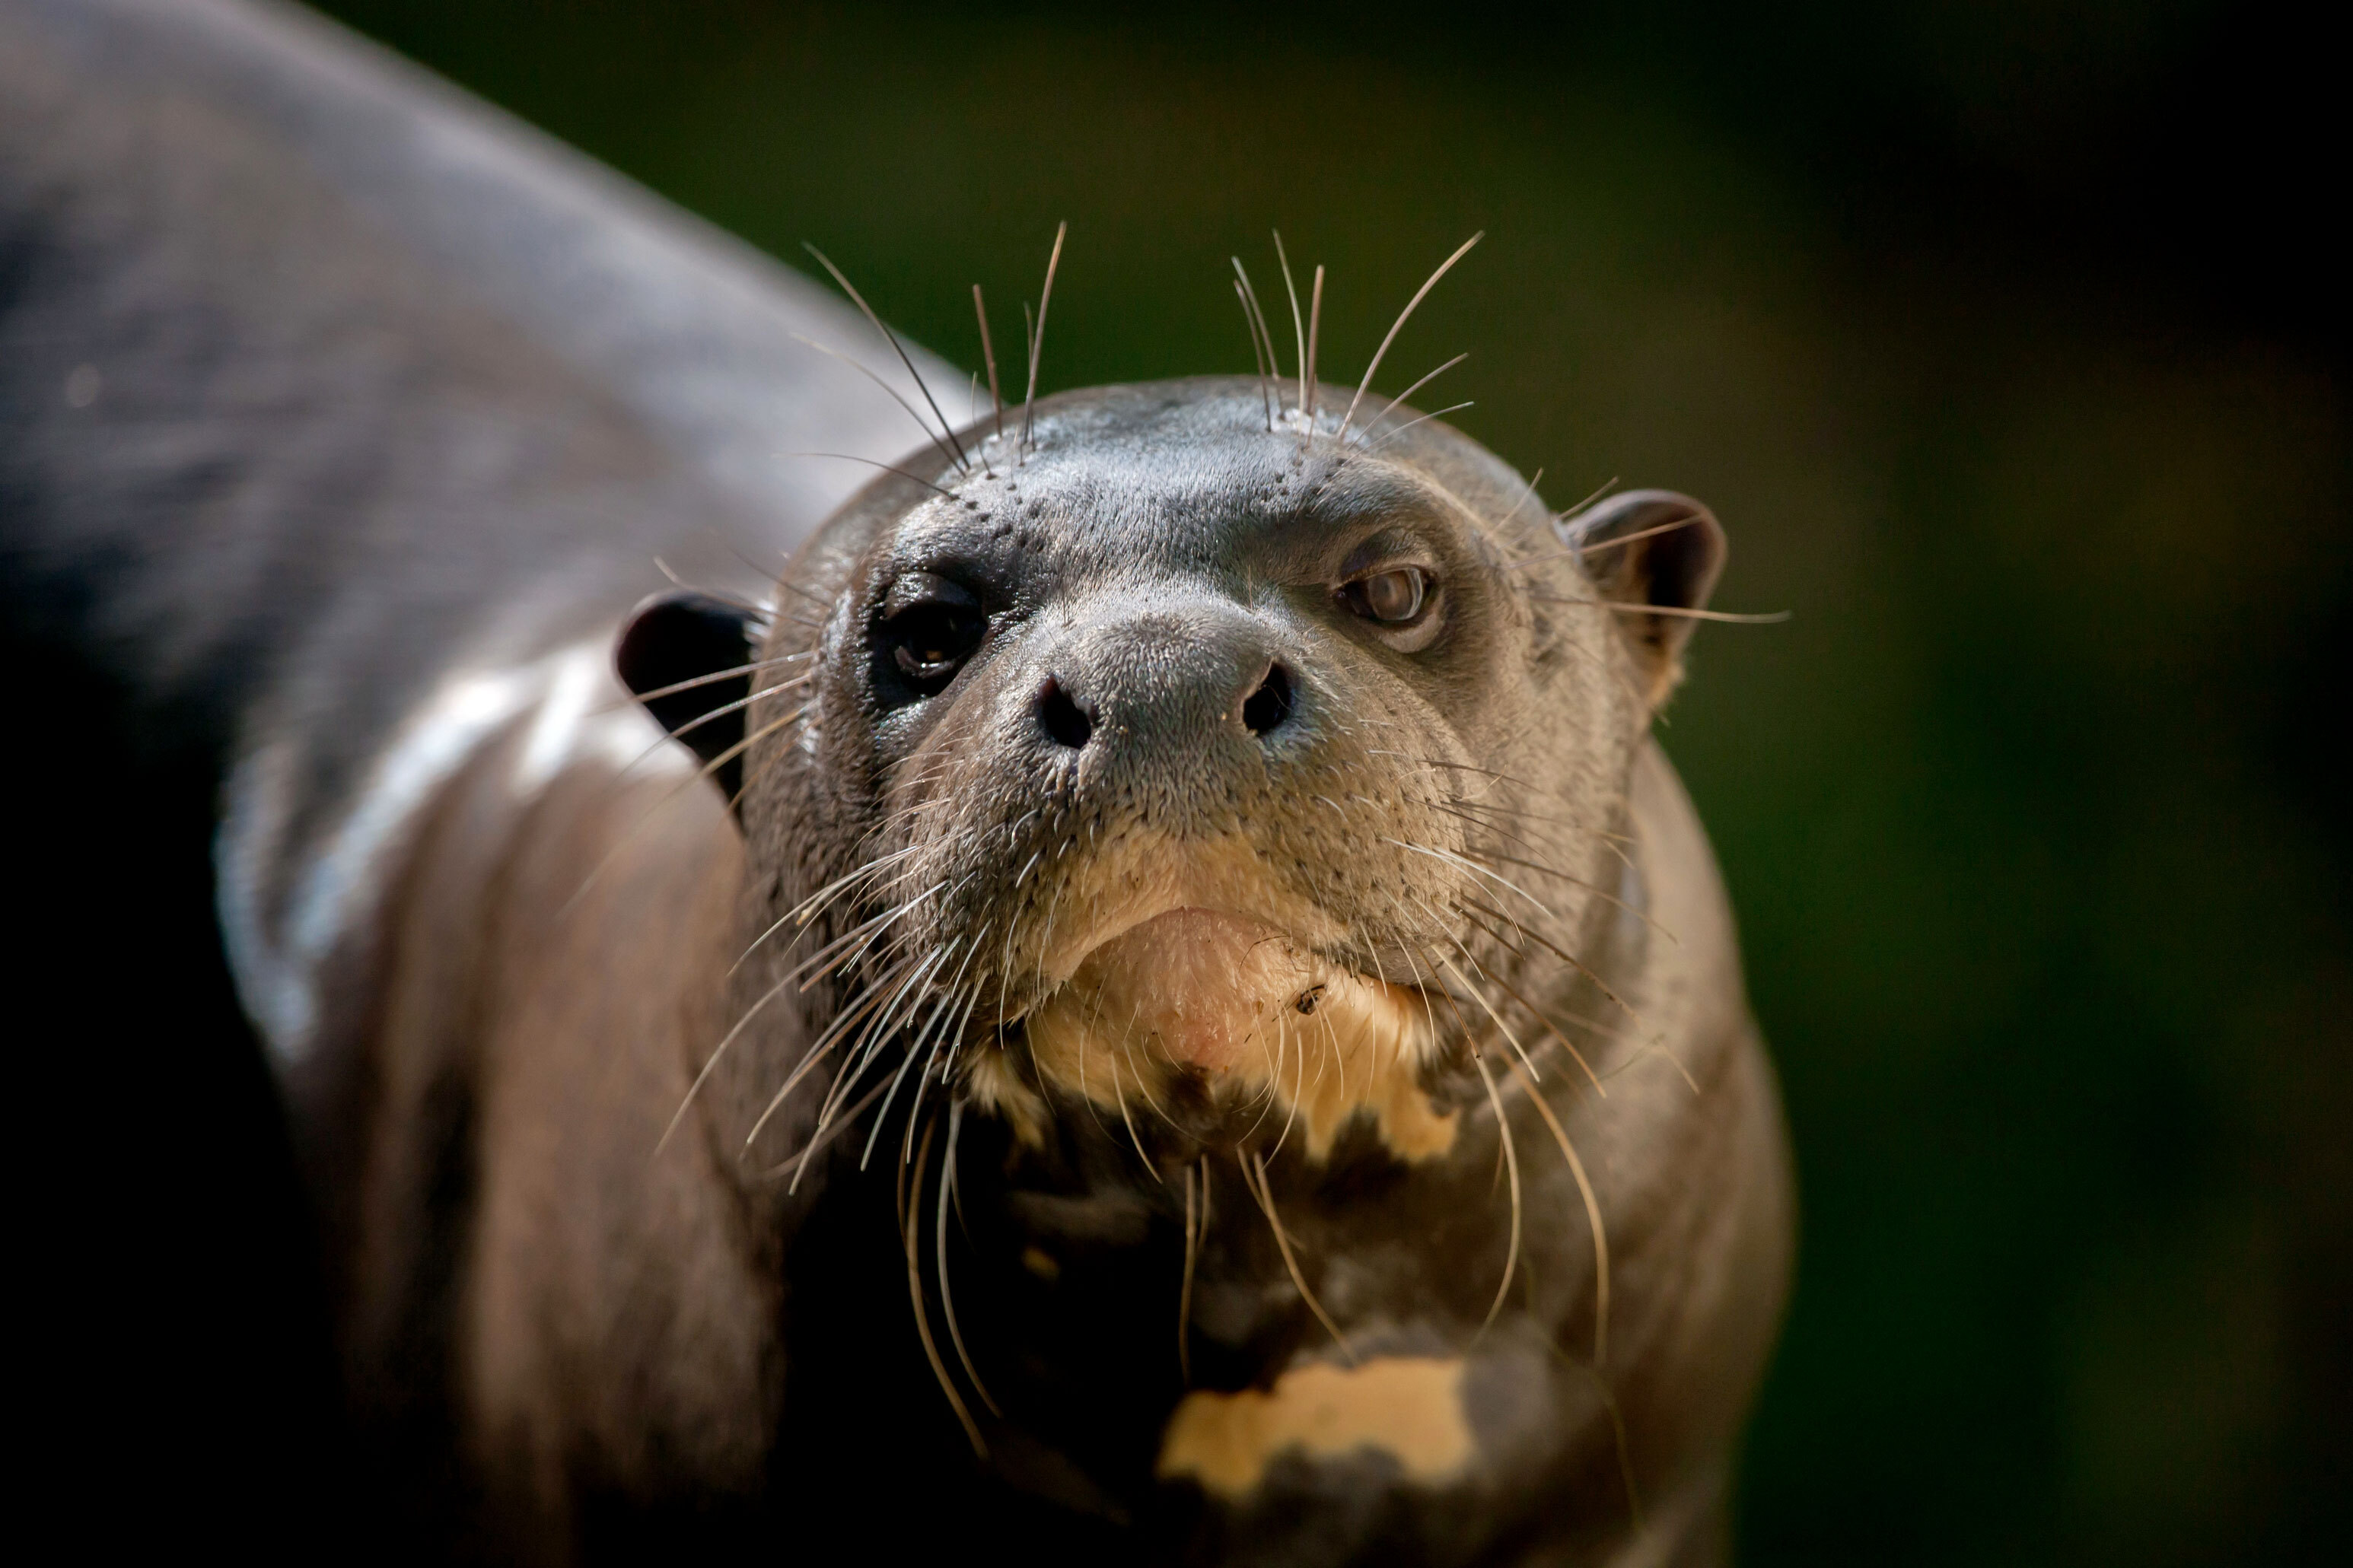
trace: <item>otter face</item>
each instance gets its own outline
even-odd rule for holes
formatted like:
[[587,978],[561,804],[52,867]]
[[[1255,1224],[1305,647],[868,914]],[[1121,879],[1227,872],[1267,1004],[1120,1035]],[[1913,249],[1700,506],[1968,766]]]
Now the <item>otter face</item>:
[[[1530,914],[1575,932],[1609,870],[1622,779],[1647,713],[1623,640],[1520,480],[1461,438],[1424,427],[1407,444],[1268,428],[1255,383],[1194,383],[1085,395],[1044,408],[1028,457],[982,439],[971,475],[943,474],[940,493],[889,480],[812,548],[828,600],[815,679],[767,800],[798,811],[803,768],[826,780],[859,849],[825,880],[881,866],[853,906],[863,919],[896,912],[864,967],[913,980],[898,1006],[946,1006],[923,1047],[1035,1141],[1059,1099],[1121,1112],[1186,1146],[1229,1147],[1252,1128],[1300,1120],[1319,1153],[1359,1111],[1421,1152],[1444,1142],[1396,1086],[1424,1075],[1473,1027],[1457,1015],[1496,938]],[[1501,839],[1526,839],[1531,809],[1557,878],[1510,869],[1493,858]],[[795,652],[786,625],[765,657]]]
[[[1525,618],[1497,589],[1498,546],[1461,501],[1410,467],[1255,430],[1247,405],[1145,397],[1049,416],[1031,460],[920,503],[868,552],[837,611],[818,741],[878,769],[882,850],[912,849],[896,886],[927,900],[908,916],[908,941],[972,963],[987,1016],[1018,1026],[1029,1063],[981,1075],[1002,1101],[1039,1082],[1109,1107],[1180,1106],[1195,1136],[1222,1142],[1248,1125],[1303,1049],[1321,1048],[1411,1071],[1437,1043],[1420,987],[1439,983],[1445,891],[1465,825],[1443,812],[1450,773],[1480,763],[1480,736],[1523,717],[1502,710],[1498,666],[1525,657]],[[905,674],[913,658],[938,651],[954,661],[926,681]]]
[[1022,1484],[1131,1514],[1159,1481],[1237,1518],[1265,1502],[1271,1453],[1295,1449],[1281,1400],[1291,1381],[1355,1422],[1334,1452],[1375,1490],[1528,1484],[1596,1421],[1589,1392],[1556,1390],[1541,1347],[1590,1305],[1581,1250],[1491,1335],[1522,1247],[1583,1248],[1522,1237],[1520,1159],[1508,1136],[1546,1137],[1527,1104],[1576,1070],[1563,1021],[1609,1008],[1607,973],[1643,940],[1625,841],[1629,772],[1722,545],[1704,509],[1655,492],[1620,498],[1561,525],[1519,476],[1461,436],[1403,412],[1369,432],[1270,412],[1255,380],[1206,380],[1076,393],[1039,405],[1032,445],[968,430],[969,470],[932,463],[880,479],[802,552],[754,669],[741,812],[761,898],[737,988],[745,1046],[712,1116],[765,1169],[793,1172],[846,1125],[845,1162],[883,1146],[923,1202],[901,1211],[913,1273],[936,1132],[963,1218],[955,1303],[947,1300],[949,1178],[937,1178],[939,1287],[965,1380],[932,1360],[981,1448],[965,1381],[1029,1445],[1064,1455]]

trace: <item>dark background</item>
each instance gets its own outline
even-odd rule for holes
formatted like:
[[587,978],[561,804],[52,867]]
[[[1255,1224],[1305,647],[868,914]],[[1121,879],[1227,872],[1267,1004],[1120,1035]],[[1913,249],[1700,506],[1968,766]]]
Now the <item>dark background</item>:
[[1250,366],[1225,258],[1240,250],[1267,290],[1278,225],[1297,260],[1330,265],[1323,364],[1347,382],[1428,268],[1474,228],[1490,237],[1425,305],[1382,377],[1391,389],[1467,348],[1423,406],[1476,399],[1453,418],[1569,502],[1611,479],[1690,489],[1717,508],[1736,542],[1719,606],[1794,612],[1786,626],[1705,628],[1664,736],[1715,836],[1744,927],[1755,1000],[1783,1070],[1803,1182],[1803,1254],[1793,1313],[1746,1456],[1740,1533],[1748,1563],[2280,1563],[2345,1560],[2353,1524],[2353,937],[2341,646],[2353,598],[2346,309],[2340,51],[2248,7],[2193,1],[1549,8],[1185,5],[1180,27],[1039,5],[993,13],[703,1],[338,0],[326,9],[783,258],[817,240],[889,315],[954,360],[977,363],[968,285],[987,285],[1007,345],[1059,218],[1072,223],[1044,363],[1048,388]]

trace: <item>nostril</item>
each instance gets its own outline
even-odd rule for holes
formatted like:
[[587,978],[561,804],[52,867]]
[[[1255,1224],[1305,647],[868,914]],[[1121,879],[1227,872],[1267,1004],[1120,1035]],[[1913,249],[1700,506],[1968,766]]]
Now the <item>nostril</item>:
[[1243,703],[1241,712],[1242,723],[1251,733],[1262,737],[1284,724],[1291,716],[1293,707],[1292,684],[1286,670],[1279,662],[1271,666],[1259,687]]
[[1049,677],[1039,693],[1038,710],[1040,725],[1056,743],[1072,750],[1082,748],[1091,737],[1093,723],[1089,716],[1067,692],[1057,679]]

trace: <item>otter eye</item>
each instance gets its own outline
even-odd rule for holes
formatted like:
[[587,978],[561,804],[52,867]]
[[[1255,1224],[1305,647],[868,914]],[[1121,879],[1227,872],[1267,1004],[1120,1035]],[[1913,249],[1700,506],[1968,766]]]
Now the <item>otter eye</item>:
[[1401,566],[1384,570],[1345,584],[1341,595],[1353,611],[1360,616],[1391,626],[1405,626],[1419,616],[1427,602],[1431,584],[1430,574],[1421,567]]
[[894,584],[884,604],[879,631],[893,668],[921,696],[931,696],[944,689],[981,640],[987,626],[986,617],[973,595],[956,584],[927,574],[910,574]]

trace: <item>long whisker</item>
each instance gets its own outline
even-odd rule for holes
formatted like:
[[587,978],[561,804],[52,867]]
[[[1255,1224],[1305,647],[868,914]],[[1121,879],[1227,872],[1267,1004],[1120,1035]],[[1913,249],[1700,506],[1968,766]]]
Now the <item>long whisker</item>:
[[1398,436],[1421,423],[1476,405],[1473,400],[1465,401],[1427,413],[1383,433],[1366,446],[1366,451],[1376,450]]
[[1645,615],[1734,624],[1757,625],[1780,624],[1789,620],[1793,613],[1786,610],[1766,613],[1737,613],[1650,604],[1577,598],[1531,593],[1528,597],[1548,603],[1597,607],[1621,614]]
[[[930,1028],[929,1023],[908,1046],[904,1059],[890,1081],[890,1089],[860,1161],[860,1169],[865,1169],[902,1082],[921,1058],[923,1037]],[[940,951],[917,975],[909,982],[906,989],[916,990],[953,955],[953,947]],[[934,1009],[933,1023],[944,1015],[955,998],[952,991],[943,995]],[[874,1050],[878,1055],[890,1034],[905,1022],[901,1020],[892,1026],[876,1032]],[[914,997],[913,1006],[919,1010],[923,998],[919,994]],[[911,1104],[910,1120],[911,1127],[916,1108]]]
[[[801,598],[820,608],[830,608],[834,601],[785,577],[772,578],[775,587]],[[767,569],[747,560],[745,564],[752,565],[765,577]],[[776,553],[788,561],[792,552],[780,549]]]
[[[1296,1122],[1302,1101],[1304,1097],[1304,1078],[1306,1046],[1304,1036],[1297,1037],[1297,1063],[1294,1072],[1293,1090],[1289,1096],[1290,1104],[1282,1130],[1272,1147],[1278,1154]],[[1277,1082],[1283,1055],[1282,1043],[1291,1033],[1287,1019],[1279,1017],[1275,1028],[1277,1046]]]
[[1025,395],[1022,442],[1025,450],[1034,449],[1034,405],[1042,354],[1042,342],[1052,287],[1068,229],[1067,220],[1058,224],[1057,236],[1050,254],[1035,322],[1030,331],[1027,392]]
[[809,1134],[807,1145],[801,1154],[773,1169],[772,1174],[780,1174],[788,1167],[793,1173],[786,1188],[787,1196],[797,1194],[800,1183],[807,1173],[816,1152],[855,1125],[858,1119],[875,1104],[887,1089],[887,1081],[877,1084],[847,1110],[829,1120],[822,1114]]
[[1151,1090],[1144,1064],[1138,1058],[1147,1056],[1146,1052],[1134,1047],[1133,1042],[1134,1021],[1133,1016],[1126,1031],[1122,1037],[1121,1048],[1127,1053],[1131,1068],[1137,1073],[1140,1091],[1150,1109],[1174,1130],[1178,1125],[1166,1109],[1161,1105]]
[[698,1073],[655,1146],[653,1156],[658,1157],[678,1128],[691,1103],[717,1066],[722,1056],[763,1009],[778,995],[800,971],[797,968],[777,982],[748,1008],[713,1050]]
[[1368,364],[1340,424],[1338,435],[1345,440],[1350,421],[1370,385],[1387,353],[1404,325],[1422,300],[1449,270],[1484,237],[1482,230],[1465,241],[1435,270],[1412,297],[1388,331]]
[[[1521,1061],[1525,1064],[1532,1075],[1535,1072],[1533,1063],[1528,1061],[1527,1053],[1514,1033],[1474,984],[1441,954],[1435,954],[1438,963],[1451,970],[1463,984],[1466,990],[1494,1023]],[[1466,948],[1463,955],[1469,956]]]
[[1648,1030],[1649,1026],[1639,1013],[1616,992],[1600,974],[1581,960],[1559,947],[1537,931],[1512,921],[1501,912],[1476,900],[1465,899],[1465,904],[1511,924],[1565,963],[1578,970],[1611,1002],[1623,1010],[1638,1027]]
[[[818,1118],[822,1124],[840,1100],[881,1054],[892,1036],[904,1021],[901,1015],[901,1004],[913,996],[913,1005],[921,1007],[920,988],[947,955],[936,950],[927,958],[915,962],[884,1008],[873,1014],[847,1055],[843,1079],[836,1085]],[[893,1093],[914,1059],[911,1054],[890,1080]],[[891,1099],[886,1096],[884,1110],[886,1116]],[[871,1138],[867,1151],[870,1155],[872,1145]]]
[[[944,1364],[930,1330],[921,1275],[917,1242],[921,1216],[910,1213],[903,1225],[910,1295],[923,1347],[937,1381],[968,1437],[976,1457],[986,1461],[988,1451],[981,1434]],[[913,1177],[914,1188],[920,1193],[935,1126],[926,1126],[918,1154]]]
[[1607,1332],[1610,1299],[1609,1267],[1606,1229],[1598,1199],[1584,1165],[1555,1112],[1533,1081],[1522,1076],[1522,1087],[1550,1130],[1567,1163],[1582,1198],[1592,1234],[1596,1269],[1596,1305],[1594,1365],[1598,1370],[1606,1361]]
[[[933,1032],[942,1015],[953,1010],[957,1000],[967,997],[967,991],[961,989],[965,970],[979,949],[981,938],[976,938],[966,951],[965,960],[944,994],[942,1004],[908,1048],[911,1058],[920,1054],[924,1058],[915,1079],[915,1094],[912,1099],[902,1148],[901,1163],[902,1168],[913,1160],[915,1126],[943,1048],[949,1045],[950,1034],[945,1030]],[[976,984],[971,988],[966,1002],[966,1016],[979,989]],[[937,1075],[944,1088],[948,1080],[948,1070],[943,1068]],[[926,1035],[931,1037],[928,1052],[923,1044]]]
[[1264,1034],[1254,1025],[1245,1041],[1255,1037],[1261,1047],[1261,1060],[1266,1066],[1266,1085],[1258,1115],[1242,1135],[1240,1142],[1246,1142],[1254,1138],[1272,1107],[1282,1099],[1279,1083],[1280,1058],[1270,1048]]
[[[929,1051],[917,1080],[916,1092],[909,1111],[909,1138],[902,1145],[902,1164],[908,1157],[908,1146],[912,1142],[912,1129],[940,1052],[949,1043],[949,1034],[937,1028],[945,1013],[952,1010],[957,998],[965,994],[964,981],[973,961],[980,951],[981,940],[976,936],[965,949],[965,958],[942,994],[942,1002],[909,1047],[911,1054],[923,1049],[925,1036],[932,1037]],[[944,1069],[940,1076],[944,1086],[948,1079]]]
[[[1445,1002],[1448,1009],[1454,1016],[1458,1037],[1466,1041],[1472,1038],[1473,1032],[1451,991],[1439,981],[1433,954],[1412,944],[1405,944],[1404,954],[1412,972],[1416,989],[1420,993],[1425,1013],[1434,1037],[1440,1029],[1436,1006],[1432,1000],[1433,994]],[[1402,908],[1392,894],[1390,903],[1402,915]],[[1423,971],[1425,963],[1430,972],[1426,976]]]
[[[1245,268],[1238,257],[1232,257],[1231,260],[1244,294],[1247,310],[1254,325],[1258,338],[1263,342],[1271,378],[1279,384],[1282,376],[1279,356],[1264,313]],[[1279,407],[1279,391],[1275,401]]]
[[1166,1185],[1166,1178],[1145,1150],[1132,1118],[1119,1070],[1119,1058],[1115,1049],[1106,1049],[1104,1054],[1114,1079],[1114,1097],[1124,1123],[1140,1160],[1147,1171]]
[[1238,300],[1244,311],[1246,331],[1250,336],[1261,398],[1267,431],[1271,434],[1273,429],[1271,396],[1268,388],[1266,359],[1255,326],[1250,318],[1249,302],[1240,281],[1236,280],[1234,287]]
[[[1092,1093],[1088,1069],[1090,1055],[1088,1046],[1092,1035],[1093,1024],[1099,1016],[1103,993],[1099,986],[1094,993],[1089,1016],[1079,1037],[1079,1045],[1076,1054],[1081,1087],[1081,1101],[1098,1129],[1107,1139],[1111,1136],[1102,1119]],[[1118,1092],[1115,1083],[1114,1095]]]
[[1476,773],[1488,778],[1535,791],[1539,787],[1528,780],[1476,765],[1450,759],[1423,756],[1409,752],[1375,749],[1367,754],[1391,756],[1418,763],[1431,768]]
[[[1346,1361],[1353,1366],[1359,1361],[1345,1335],[1307,1285],[1274,1205],[1261,1155],[1237,1150],[1237,1159],[1241,1164],[1245,1181],[1267,1218],[1285,1266],[1307,1306],[1333,1336]],[[1253,1163],[1256,1180],[1252,1182]]]
[[1556,920],[1559,918],[1540,900],[1498,874],[1451,852],[1384,837],[1384,842],[1450,864],[1496,883],[1518,894],[1548,918]]
[[806,928],[825,907],[858,883],[871,879],[893,864],[917,853],[922,846],[912,845],[863,865],[827,885],[766,928],[739,956],[730,971],[731,974],[759,947],[787,924],[797,922]]
[[[1550,821],[1527,812],[1493,804],[1483,799],[1459,798],[1451,802],[1433,798],[1423,803],[1427,808],[1456,818],[1507,841],[1534,851],[1544,847],[1524,835],[1514,832],[1490,818],[1497,816],[1531,822]],[[1563,820],[1560,825],[1577,827],[1582,825]]]
[[[878,374],[849,355],[800,333],[788,331],[787,336],[859,372],[892,397],[918,425],[931,443],[960,471],[965,468],[958,451],[944,441],[911,403]],[[828,456],[836,454],[807,454],[815,456]]]
[[1681,1060],[1658,1039],[1652,1039],[1619,1065],[1605,1079],[1613,1079],[1627,1073],[1654,1055],[1665,1058],[1694,1096],[1699,1096],[1703,1092],[1693,1075]]
[[1297,406],[1303,411],[1307,408],[1309,364],[1305,330],[1293,279],[1279,231],[1274,231],[1273,238],[1289,298],[1294,330],[1296,358],[1300,382]]
[[668,743],[683,740],[689,733],[710,722],[744,710],[779,692],[801,687],[817,677],[812,670],[792,679],[764,688],[746,696],[704,711],[664,733],[620,770],[625,777],[649,758],[660,752]]
[[[813,657],[813,651],[804,651],[713,671],[649,690],[629,693],[630,698],[639,703],[649,702],[704,686],[746,677],[756,672]],[[763,689],[763,693],[784,689],[784,682]]]
[[[1602,1080],[1583,1054],[1546,1012],[1536,1006],[1508,983],[1482,967],[1482,973],[1509,996],[1531,1014],[1564,1047],[1577,1065],[1586,1075],[1599,1096],[1607,1099],[1607,1091]],[[1502,940],[1499,934],[1474,919],[1473,925]]]
[[955,499],[953,491],[897,466],[852,454],[813,451],[789,451],[779,454],[786,457],[852,461],[898,475],[951,500]]
[[[1326,1038],[1325,1052],[1327,1059],[1336,1067],[1343,1103],[1346,1103],[1349,1092],[1346,1059],[1328,1011],[1319,1012],[1317,1022]],[[1377,1072],[1377,1047],[1367,1062],[1368,1074],[1367,1089],[1371,1088],[1370,1076]]]
[[1523,492],[1499,523],[1499,528],[1508,528],[1514,521],[1528,500],[1536,498],[1546,469],[1540,466],[1530,478],[1524,481]]
[[1672,931],[1646,912],[1620,900],[1589,880],[1574,876],[1550,864],[1497,853],[1464,851],[1472,858],[1529,868],[1584,889],[1593,896],[1635,918],[1673,945],[1680,947],[1682,943]]
[[[741,786],[726,800],[726,809],[732,817],[739,813],[743,804],[754,787],[779,764],[787,753],[781,750],[774,750],[765,758],[744,771]],[[813,699],[803,703],[779,721],[779,727],[799,721],[817,705]]]
[[744,612],[761,626],[765,633],[776,610],[774,605],[747,598],[740,594],[689,581],[670,566],[659,554],[651,556],[652,565],[677,588],[726,603]]
[[1575,504],[1554,514],[1552,519],[1557,533],[1561,525],[1571,522],[1585,510],[1616,489],[1620,482],[1620,476],[1613,476]]
[[[839,940],[816,953],[796,970],[808,970],[811,963],[818,965],[801,981],[799,990],[805,994],[837,971],[848,971],[873,950],[887,926],[947,886],[944,880],[907,897],[887,912],[890,919],[870,921],[847,934],[850,935],[872,928],[853,951],[836,952]],[[965,883],[959,882],[955,889],[960,891]]]
[[[837,966],[825,961],[840,955],[845,948],[863,936],[870,939],[858,951],[871,945],[871,935],[891,924],[947,884],[941,881],[854,926],[818,949],[816,952],[781,978],[779,985],[799,978],[815,965],[824,965],[811,979],[820,979]],[[781,920],[744,952],[730,973],[741,966],[757,945],[786,922]]]
[[969,465],[953,429],[903,345],[838,267],[813,245],[805,242],[805,247],[852,300],[870,322],[881,333],[913,379],[946,437],[959,470],[968,470]]
[[[749,1006],[714,1048],[689,1089],[656,1145],[654,1154],[659,1155],[681,1121],[690,1105],[716,1068],[722,1056],[750,1024],[807,966],[806,962],[776,982]],[[780,1104],[783,1096],[797,1079],[797,1071],[780,1093],[776,1103]],[[895,918],[902,909],[876,918],[880,921]],[[814,963],[830,949],[830,945],[807,962]],[[858,934],[854,930],[844,941]]]
[[751,731],[714,757],[690,776],[678,782],[619,836],[558,911],[558,919],[568,916],[620,856],[628,849],[656,814],[702,781],[713,777],[726,765],[759,742],[797,720],[805,710],[805,707]]
[[[1610,538],[1589,545],[1579,545],[1567,551],[1552,552],[1505,564],[1501,570],[1518,570],[1529,565],[1562,559],[1580,559],[1641,540],[1694,526],[1702,521],[1700,514],[1694,513],[1665,523]],[[1563,516],[1574,516],[1574,511],[1592,503],[1588,500]]]
[[778,1163],[756,1173],[761,1180],[780,1180],[790,1173],[793,1185],[787,1191],[797,1190],[798,1181],[811,1161],[874,1104],[887,1086],[878,1084],[830,1128],[814,1132],[806,1146]]
[[[901,978],[917,961],[912,959],[873,983],[855,1006],[846,1008],[809,1048],[763,1111],[744,1142],[746,1150],[803,1079],[853,1028],[881,1005],[885,988]],[[827,1118],[820,1114],[820,1131]]]
[[1303,406],[1311,432],[1320,389],[1316,375],[1321,302],[1325,278],[1325,268],[1320,264],[1315,268],[1312,285],[1306,360],[1303,381],[1304,391]]
[[1473,1052],[1472,1059],[1493,1106],[1509,1175],[1511,1204],[1510,1242],[1505,1269],[1497,1293],[1479,1332],[1482,1333],[1493,1323],[1504,1303],[1515,1269],[1522,1240],[1523,1209],[1521,1180],[1516,1151],[1508,1118],[1492,1073],[1488,1069],[1482,1056]]
[[1390,401],[1380,412],[1368,421],[1365,429],[1367,434],[1400,405],[1406,402],[1413,394],[1442,374],[1466,361],[1471,356],[1466,351],[1445,362],[1412,384]]
[[935,1221],[935,1248],[941,1299],[952,1344],[965,1373],[978,1396],[993,1415],[1002,1419],[1004,1415],[986,1387],[974,1364],[961,1335],[951,1291],[947,1246],[947,1215],[955,1181],[957,1145],[964,1106],[959,1100],[951,1103]]
[[1255,349],[1262,347],[1266,373],[1274,385],[1271,407],[1280,408],[1282,372],[1280,357],[1252,283],[1240,258],[1235,256],[1230,258]]
[[974,283],[973,295],[983,350],[988,383],[991,388],[995,434],[1001,440],[1003,433],[1002,425],[1003,405],[997,368],[980,284]]
[[[1452,814],[1483,813],[1490,816],[1510,818],[1543,826],[1570,828],[1612,847],[1632,843],[1631,836],[1609,832],[1597,826],[1588,817],[1554,816],[1497,802],[1483,796],[1457,795],[1440,807]],[[1493,827],[1493,824],[1482,821],[1480,826]]]

